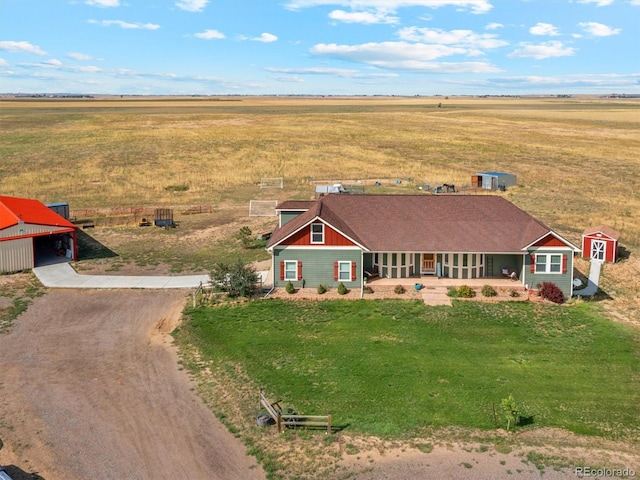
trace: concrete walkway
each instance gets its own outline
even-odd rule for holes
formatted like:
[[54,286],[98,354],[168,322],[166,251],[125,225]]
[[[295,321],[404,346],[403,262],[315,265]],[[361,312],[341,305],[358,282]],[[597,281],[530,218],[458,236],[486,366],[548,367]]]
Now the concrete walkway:
[[151,289],[190,289],[197,288],[201,281],[204,285],[209,282],[209,275],[167,276],[128,276],[106,275],[80,275],[66,262],[33,268],[33,272],[45,287],[56,288],[97,288],[109,289],[128,288]]
[[590,270],[589,275],[588,282],[586,287],[582,289],[574,291],[573,296],[591,296],[598,292],[599,284],[599,279],[602,265],[601,261],[592,259],[590,263]]
[[440,286],[438,287],[426,287],[421,290],[423,300],[425,305],[432,306],[438,306],[443,305],[448,306],[452,306],[451,298],[447,294],[447,287]]

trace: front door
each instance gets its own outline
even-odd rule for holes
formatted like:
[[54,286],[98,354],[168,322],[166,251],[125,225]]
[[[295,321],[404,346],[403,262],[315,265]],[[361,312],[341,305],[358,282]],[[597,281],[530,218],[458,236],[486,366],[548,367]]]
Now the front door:
[[597,260],[603,261],[605,258],[605,245],[606,245],[604,241],[597,240],[593,240],[591,246],[591,258]]
[[422,254],[422,266],[421,271],[425,273],[433,273],[435,270],[435,254],[431,253],[431,254],[427,253],[426,254]]

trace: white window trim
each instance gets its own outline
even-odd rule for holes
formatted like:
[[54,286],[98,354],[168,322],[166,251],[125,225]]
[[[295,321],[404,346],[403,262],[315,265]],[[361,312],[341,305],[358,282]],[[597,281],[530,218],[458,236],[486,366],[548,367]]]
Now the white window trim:
[[[352,274],[352,263],[354,262],[348,261],[339,261],[338,264],[338,281],[353,281],[351,280]],[[342,267],[342,266],[346,264],[348,264],[348,270],[345,272],[343,272]],[[346,279],[341,278],[341,274],[345,273],[348,275]]]
[[[312,223],[310,229],[310,235],[311,233],[310,242],[312,244],[324,244],[325,234],[325,227],[324,223]],[[314,241],[314,235],[318,235],[316,234],[321,234],[322,236],[322,240],[320,241]],[[314,232],[314,226],[319,226],[317,225],[321,226],[321,232]]]
[[[534,274],[548,274],[557,275],[562,274],[563,254],[557,253],[546,253],[542,254],[538,252],[535,256],[535,265]],[[560,257],[560,263],[551,264],[551,256],[556,256]],[[551,271],[551,265],[559,265],[559,271]],[[545,258],[544,263],[538,261],[540,257]],[[540,266],[544,266],[544,270],[539,270],[538,267]]]
[[[284,280],[287,281],[297,281],[298,279],[298,261],[296,260],[285,260],[284,263]],[[294,268],[293,273],[294,274],[293,278],[288,277],[288,274],[292,272],[291,271],[287,269],[287,265],[294,264]]]

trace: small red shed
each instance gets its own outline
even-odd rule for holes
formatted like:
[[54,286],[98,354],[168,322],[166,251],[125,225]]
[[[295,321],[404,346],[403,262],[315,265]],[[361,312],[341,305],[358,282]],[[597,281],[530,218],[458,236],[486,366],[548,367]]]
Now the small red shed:
[[582,246],[583,258],[588,259],[594,259],[613,263],[617,260],[618,244],[620,234],[614,229],[604,225],[601,225],[596,227],[588,228],[582,233]]

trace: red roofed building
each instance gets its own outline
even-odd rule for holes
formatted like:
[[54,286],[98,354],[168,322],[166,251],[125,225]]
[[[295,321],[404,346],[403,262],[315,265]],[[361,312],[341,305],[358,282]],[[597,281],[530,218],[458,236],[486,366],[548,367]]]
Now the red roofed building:
[[331,194],[314,201],[289,201],[278,204],[279,224],[270,239],[267,249],[273,255],[274,286],[284,286],[289,280],[296,286],[337,285],[340,281],[348,288],[360,288],[369,272],[385,278],[418,278],[425,276],[465,279],[502,276],[504,271],[514,272],[521,283],[534,288],[541,282],[555,282],[569,298],[573,293],[573,256],[579,249],[538,220],[501,197],[484,195],[359,195]]
[[617,259],[619,237],[621,234],[614,229],[604,225],[589,228],[584,231],[582,235],[582,246],[583,258],[597,260],[605,262],[615,263]]
[[36,200],[4,196],[0,196],[0,272],[11,272],[30,269],[38,265],[38,258],[43,258],[48,254],[55,254],[64,256],[70,260],[77,260],[76,226],[40,202]]

